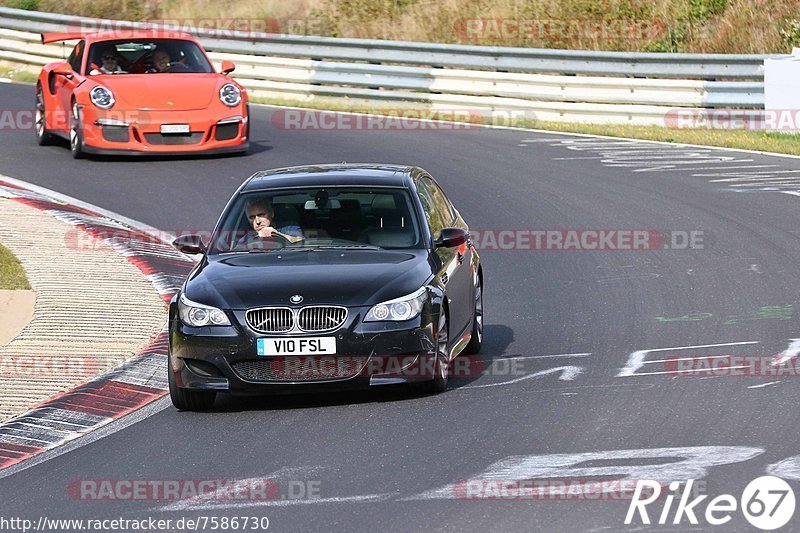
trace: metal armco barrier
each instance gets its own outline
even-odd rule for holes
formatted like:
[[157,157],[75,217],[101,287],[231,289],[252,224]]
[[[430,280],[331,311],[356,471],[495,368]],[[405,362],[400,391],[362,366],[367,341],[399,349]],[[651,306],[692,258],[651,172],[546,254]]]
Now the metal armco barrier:
[[[464,109],[487,114],[505,114],[550,121],[664,125],[666,114],[678,108],[698,114],[713,108],[764,109],[763,62],[767,55],[678,54],[606,52],[492,47],[283,35],[224,32],[181,28],[198,37],[216,64],[228,58],[237,64],[234,76],[256,96],[293,100],[340,99],[384,107],[414,107],[432,109]],[[41,45],[39,33],[82,28],[115,29],[153,28],[151,24],[81,18],[0,7],[0,61],[39,66],[67,56],[73,44]]]

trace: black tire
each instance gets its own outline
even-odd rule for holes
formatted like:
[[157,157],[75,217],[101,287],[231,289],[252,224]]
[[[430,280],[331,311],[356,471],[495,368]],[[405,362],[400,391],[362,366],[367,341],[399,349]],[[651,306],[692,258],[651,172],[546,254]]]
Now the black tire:
[[482,346],[484,321],[483,318],[483,286],[482,279],[479,278],[479,282],[475,294],[475,305],[473,319],[473,324],[471,340],[465,348],[464,353],[467,355],[474,355],[480,353]]
[[421,387],[422,392],[427,393],[440,393],[446,391],[447,387],[450,370],[449,351],[449,329],[448,318],[446,312],[442,310],[437,331],[437,359],[434,365],[434,378],[428,381],[422,382]]
[[211,409],[214,403],[216,396],[216,392],[212,391],[201,391],[181,388],[177,386],[172,368],[167,369],[168,374],[169,390],[171,401],[176,408],[183,411],[203,411]]
[[34,127],[36,136],[37,144],[41,146],[52,144],[53,136],[47,131],[46,124],[46,111],[44,97],[42,88],[40,84],[37,84],[35,107],[35,120]]
[[74,159],[80,159],[84,157],[85,153],[83,148],[84,144],[83,135],[83,127],[81,122],[79,110],[76,102],[73,102],[71,110],[70,131],[70,150]]

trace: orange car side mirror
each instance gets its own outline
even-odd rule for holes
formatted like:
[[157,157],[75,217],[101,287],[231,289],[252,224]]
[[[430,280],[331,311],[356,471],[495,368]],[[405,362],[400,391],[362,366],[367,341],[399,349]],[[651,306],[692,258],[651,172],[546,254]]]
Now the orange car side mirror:
[[222,65],[221,72],[223,75],[227,75],[234,71],[236,67],[235,66],[235,65],[232,61],[228,60],[223,60]]
[[73,71],[71,67],[68,63],[64,62],[65,63],[60,63],[55,66],[52,70],[55,74],[60,75],[67,77],[71,77],[73,75]]

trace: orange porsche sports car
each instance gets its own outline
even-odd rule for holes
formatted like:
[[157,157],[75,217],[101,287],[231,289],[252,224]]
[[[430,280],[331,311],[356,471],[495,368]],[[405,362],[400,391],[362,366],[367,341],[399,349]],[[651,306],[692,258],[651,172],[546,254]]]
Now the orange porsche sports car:
[[48,144],[56,135],[69,140],[72,154],[77,159],[86,154],[132,154],[245,153],[249,146],[249,120],[248,97],[245,89],[228,76],[236,67],[229,61],[223,61],[221,73],[217,73],[198,41],[188,34],[153,30],[132,30],[89,34],[73,33],[42,34],[42,43],[79,40],[67,60],[48,64],[41,70],[36,89],[35,130],[38,144]]

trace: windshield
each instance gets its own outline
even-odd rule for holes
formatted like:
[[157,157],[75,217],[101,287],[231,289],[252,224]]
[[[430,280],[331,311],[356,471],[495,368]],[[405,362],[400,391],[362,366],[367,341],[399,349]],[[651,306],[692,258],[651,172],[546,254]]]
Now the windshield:
[[401,249],[421,247],[420,230],[408,192],[403,189],[355,187],[332,187],[258,192],[242,194],[223,219],[208,253],[254,252],[291,249],[298,250],[309,250],[326,248]]
[[90,49],[88,67],[89,75],[126,74],[140,74],[144,73],[156,75],[166,73],[213,73],[213,68],[200,47],[192,41],[173,39],[135,39],[131,40],[107,41],[93,44]]

